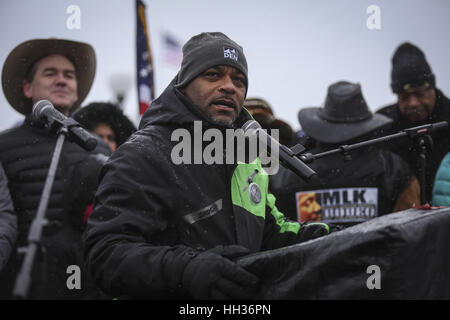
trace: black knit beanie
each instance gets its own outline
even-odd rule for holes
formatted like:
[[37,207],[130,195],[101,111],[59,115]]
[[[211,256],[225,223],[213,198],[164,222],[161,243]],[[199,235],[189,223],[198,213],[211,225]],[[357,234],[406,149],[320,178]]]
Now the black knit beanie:
[[178,74],[175,86],[177,88],[185,87],[188,83],[207,69],[219,65],[227,65],[235,68],[239,70],[245,75],[247,82],[247,90],[248,86],[248,71],[246,59],[242,47],[221,32],[206,32],[192,37],[183,47],[183,58],[181,68]]
[[392,58],[391,87],[393,92],[396,93],[403,91],[409,87],[415,87],[425,85],[427,82],[429,87],[435,88],[435,77],[429,65],[426,60],[424,53],[417,47],[410,43],[407,42],[400,45],[395,52]]

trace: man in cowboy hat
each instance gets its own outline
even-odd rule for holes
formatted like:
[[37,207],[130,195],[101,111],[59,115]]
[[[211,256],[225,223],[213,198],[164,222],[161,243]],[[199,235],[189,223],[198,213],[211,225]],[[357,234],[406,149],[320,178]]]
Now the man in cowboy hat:
[[[376,112],[387,116],[393,120],[391,127],[384,134],[395,133],[407,128],[443,121],[450,121],[450,100],[436,86],[435,76],[430,67],[422,50],[413,44],[407,42],[400,45],[396,50],[392,58],[391,85],[392,90],[397,96],[397,103],[382,108]],[[426,202],[431,202],[431,194],[436,172],[442,159],[450,149],[450,130],[446,129],[431,133],[432,143],[427,144],[427,149],[425,173],[425,198]],[[392,151],[400,155],[411,167],[419,178],[423,171],[420,159],[420,148],[417,142],[407,137],[393,140],[387,146]]]
[[[281,169],[277,175],[271,177],[271,189],[275,196],[280,199],[279,209],[302,222],[311,215],[302,211],[302,200],[306,194],[314,193],[317,202],[321,208],[320,214],[314,215],[314,221],[322,221],[348,225],[363,222],[375,217],[408,208],[415,203],[420,204],[418,183],[406,164],[397,155],[376,147],[369,147],[356,150],[345,156],[341,154],[320,158],[310,164],[320,177],[318,184],[308,184],[288,171]],[[303,130],[317,142],[317,146],[309,152],[313,154],[336,148],[341,145],[354,143],[363,140],[390,123],[390,119],[382,115],[372,114],[369,110],[362,93],[360,85],[344,81],[339,81],[329,86],[325,103],[323,107],[304,108],[299,111],[298,118]]]
[[[69,116],[80,104],[87,95],[94,79],[96,63],[94,50],[89,44],[68,40],[50,38],[25,41],[12,50],[4,63],[2,73],[2,85],[5,96],[12,107],[25,116],[24,122],[21,126],[4,131],[0,135],[0,160],[3,165],[8,178],[11,193],[18,220],[19,235],[18,246],[26,246],[29,229],[37,210],[55,146],[56,137],[45,129],[42,123],[32,118],[31,113],[33,104],[42,99],[47,99],[64,115]],[[30,298],[41,299],[59,299],[83,296],[88,286],[83,281],[81,290],[70,291],[66,284],[68,266],[73,265],[83,266],[80,256],[80,236],[82,232],[83,211],[86,206],[85,199],[90,199],[96,188],[96,180],[102,164],[100,155],[110,154],[107,146],[99,140],[97,148],[89,153],[77,145],[69,142],[64,144],[45,217],[48,221],[41,238],[41,249],[35,261],[31,281]],[[21,257],[14,257],[8,267],[4,279],[0,279],[2,295],[7,297],[11,294],[12,286],[21,265]],[[90,182],[85,181],[85,194],[75,196],[71,193],[73,179],[79,176],[80,171]]]

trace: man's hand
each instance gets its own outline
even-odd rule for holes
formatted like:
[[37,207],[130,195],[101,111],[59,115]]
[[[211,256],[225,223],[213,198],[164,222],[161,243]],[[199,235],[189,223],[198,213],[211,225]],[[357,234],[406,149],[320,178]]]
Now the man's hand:
[[299,232],[299,243],[301,242],[305,242],[326,235],[328,235],[331,231],[329,224],[316,222],[315,223],[311,223],[301,224],[301,226]]
[[249,253],[248,249],[240,246],[230,245],[232,246],[220,246],[197,254],[187,265],[184,271],[182,279],[183,287],[188,290],[195,299],[250,299],[254,297],[257,292],[259,279],[254,275],[241,267],[229,259]]

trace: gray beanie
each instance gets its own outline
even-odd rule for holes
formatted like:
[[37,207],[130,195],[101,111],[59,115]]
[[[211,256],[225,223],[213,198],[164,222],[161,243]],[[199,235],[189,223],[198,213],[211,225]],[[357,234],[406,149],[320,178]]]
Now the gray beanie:
[[248,86],[248,71],[246,59],[244,55],[243,48],[224,34],[220,32],[206,32],[192,37],[183,47],[183,58],[181,68],[178,74],[175,87],[180,88],[185,86],[196,77],[209,68],[219,65],[227,65],[235,68],[239,70],[245,75],[247,82],[247,90]]

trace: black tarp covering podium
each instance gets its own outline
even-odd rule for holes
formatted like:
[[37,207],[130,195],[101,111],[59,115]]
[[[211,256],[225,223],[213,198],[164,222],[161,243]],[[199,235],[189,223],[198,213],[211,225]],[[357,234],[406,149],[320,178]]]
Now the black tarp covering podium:
[[[258,299],[436,299],[450,299],[450,208],[429,210],[411,209],[379,217],[318,239],[287,247],[246,256],[237,260],[239,264],[261,277],[261,289]],[[369,289],[367,283],[375,284],[374,277],[378,272],[367,268],[372,265],[379,266],[379,289]]]

